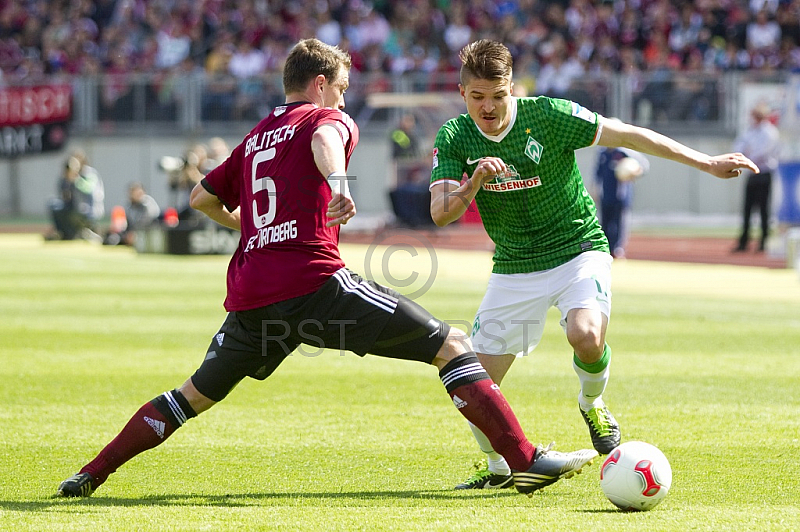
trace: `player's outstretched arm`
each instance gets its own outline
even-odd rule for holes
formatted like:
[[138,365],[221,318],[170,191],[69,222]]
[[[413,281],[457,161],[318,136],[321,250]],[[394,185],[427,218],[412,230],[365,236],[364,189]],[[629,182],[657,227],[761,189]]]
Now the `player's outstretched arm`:
[[238,231],[241,230],[240,210],[238,208],[231,212],[228,211],[218,197],[210,193],[199,183],[193,189],[190,196],[190,206],[194,209],[204,213],[207,216],[221,225]]
[[647,154],[675,161],[698,169],[711,174],[719,178],[726,179],[739,176],[742,169],[747,169],[757,173],[759,169],[752,161],[741,153],[729,153],[715,156],[711,156],[695,150],[657,132],[644,128],[620,122],[603,119],[603,127],[598,144],[607,147],[626,147]]

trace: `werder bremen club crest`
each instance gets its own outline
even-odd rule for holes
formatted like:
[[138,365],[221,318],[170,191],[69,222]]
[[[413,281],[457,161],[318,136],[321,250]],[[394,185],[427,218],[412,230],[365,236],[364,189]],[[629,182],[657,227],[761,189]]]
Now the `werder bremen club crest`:
[[527,157],[531,159],[534,163],[539,164],[542,154],[543,150],[543,146],[537,141],[533,137],[529,136],[527,142],[524,152]]

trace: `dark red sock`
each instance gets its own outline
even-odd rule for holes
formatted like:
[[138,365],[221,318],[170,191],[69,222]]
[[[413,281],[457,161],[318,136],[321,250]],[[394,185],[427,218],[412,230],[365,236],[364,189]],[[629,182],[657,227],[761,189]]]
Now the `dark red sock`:
[[89,463],[81,469],[80,473],[87,472],[92,475],[94,489],[100,485],[122,465],[140,453],[161,444],[188,419],[196,415],[180,392],[174,390],[165,393],[142,406],[133,416],[118,435]]
[[440,377],[453,401],[463,416],[482,431],[490,441],[494,450],[504,457],[512,469],[519,471],[525,471],[532,465],[535,448],[527,439],[515,415],[496,384],[491,380],[474,353],[466,353],[451,360],[440,372]]

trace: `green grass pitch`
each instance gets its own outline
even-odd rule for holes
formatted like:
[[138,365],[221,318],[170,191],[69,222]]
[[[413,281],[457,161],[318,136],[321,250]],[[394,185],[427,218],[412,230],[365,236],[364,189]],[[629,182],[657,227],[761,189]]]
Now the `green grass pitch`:
[[[0,248],[0,530],[424,530],[457,531],[520,530],[571,531],[800,530],[800,280],[794,271],[627,261],[614,264],[614,311],[607,339],[613,350],[612,380],[605,397],[622,426],[624,440],[640,439],[657,445],[671,461],[675,480],[667,498],[650,513],[619,513],[604,497],[599,486],[599,461],[574,478],[560,482],[529,498],[507,489],[500,492],[453,492],[480,457],[466,425],[445,394],[434,367],[328,352],[292,356],[267,382],[245,381],[224,402],[178,431],[167,443],[130,461],[88,500],[51,499],[59,482],[93,458],[144,402],[180,384],[194,371],[224,316],[222,305],[227,257],[140,256],[127,249],[97,247],[84,243],[45,243],[34,235],[1,235]],[[552,311],[542,343],[532,356],[516,362],[502,387],[532,442],[556,443],[562,451],[591,445],[577,408],[577,380],[571,368],[571,353]],[[468,325],[481,297],[491,264],[489,253],[436,250],[435,255],[361,246],[343,246],[344,259],[359,273],[368,269],[379,281],[394,280],[409,294],[435,270],[435,283],[418,300],[441,318]]]

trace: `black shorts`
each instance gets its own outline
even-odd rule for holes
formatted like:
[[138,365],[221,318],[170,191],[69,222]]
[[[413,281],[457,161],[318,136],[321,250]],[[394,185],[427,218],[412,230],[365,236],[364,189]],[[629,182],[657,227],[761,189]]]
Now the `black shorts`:
[[419,305],[393,290],[362,278],[346,269],[337,271],[317,292],[252,310],[231,312],[211,342],[203,362],[191,379],[198,392],[215,401],[221,401],[245,377],[263,380],[273,373],[283,360],[297,349],[299,355],[314,356],[324,349],[349,350],[361,356],[369,354],[385,357],[431,363],[447,337],[450,327],[437,319]]

